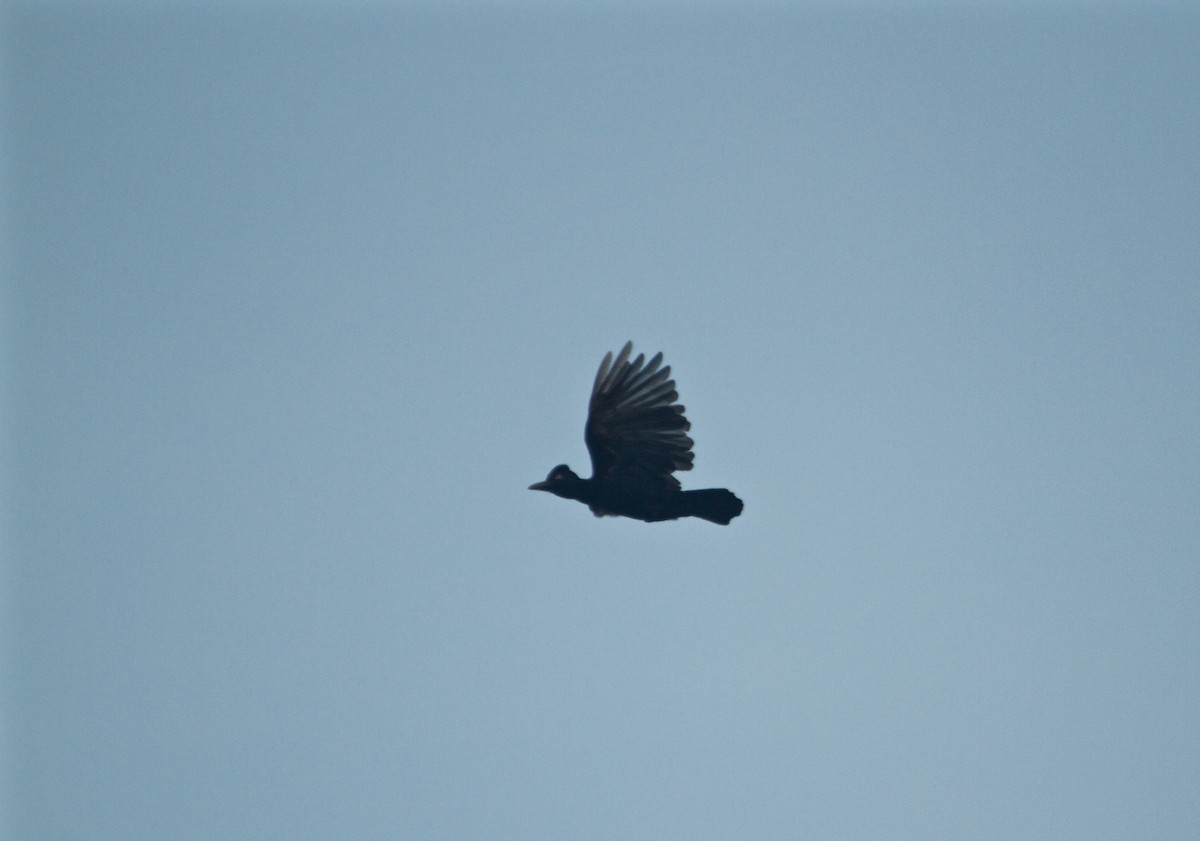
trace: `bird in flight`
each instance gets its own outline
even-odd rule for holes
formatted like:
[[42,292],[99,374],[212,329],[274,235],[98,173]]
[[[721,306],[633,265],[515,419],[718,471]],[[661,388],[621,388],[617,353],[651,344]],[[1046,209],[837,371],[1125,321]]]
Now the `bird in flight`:
[[663,366],[661,352],[646,362],[643,353],[631,361],[633,342],[627,342],[614,361],[612,352],[606,354],[595,377],[585,429],[585,442],[592,460],[593,474],[589,480],[579,477],[564,463],[553,468],[545,480],[531,485],[530,490],[540,490],[585,503],[596,516],[623,516],[651,522],[694,516],[725,526],[743,511],[743,502],[727,489],[682,490],[679,481],[671,474],[677,470],[689,470],[693,467],[692,439],[686,434],[690,426],[670,375],[670,366]]

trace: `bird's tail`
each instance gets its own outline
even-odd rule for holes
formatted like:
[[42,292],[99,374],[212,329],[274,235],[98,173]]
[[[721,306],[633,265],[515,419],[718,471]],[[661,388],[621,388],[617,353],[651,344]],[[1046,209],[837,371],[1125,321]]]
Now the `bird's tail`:
[[726,525],[743,511],[743,502],[727,489],[704,489],[683,492],[683,516],[695,516],[717,524]]

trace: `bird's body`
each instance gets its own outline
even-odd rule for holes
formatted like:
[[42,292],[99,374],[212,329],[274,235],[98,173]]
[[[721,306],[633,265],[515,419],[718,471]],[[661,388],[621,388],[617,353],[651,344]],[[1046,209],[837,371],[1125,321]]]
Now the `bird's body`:
[[545,480],[530,487],[586,503],[596,516],[617,515],[652,522],[694,516],[725,525],[742,512],[743,502],[726,489],[682,490],[672,472],[692,469],[692,440],[686,434],[691,425],[684,415],[684,407],[673,402],[679,398],[668,366],[662,366],[662,353],[657,354],[647,363],[642,353],[631,361],[632,343],[628,341],[614,362],[611,352],[606,355],[596,375],[584,434],[594,470],[591,479],[580,478],[565,465],[556,466]]

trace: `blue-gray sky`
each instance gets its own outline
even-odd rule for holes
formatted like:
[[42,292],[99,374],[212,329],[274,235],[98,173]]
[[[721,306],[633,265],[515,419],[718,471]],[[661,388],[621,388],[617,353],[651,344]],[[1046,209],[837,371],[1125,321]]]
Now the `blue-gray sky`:
[[[13,839],[411,838],[416,839],[1094,839],[1195,837],[1200,802],[1200,15],[1160,11],[681,11],[449,10],[61,11],[10,4],[4,16],[4,836]],[[747,504],[732,526],[595,519],[584,507],[525,489],[562,460],[587,472],[582,426],[595,365],[628,338],[672,364],[698,445],[686,487],[730,486]]]

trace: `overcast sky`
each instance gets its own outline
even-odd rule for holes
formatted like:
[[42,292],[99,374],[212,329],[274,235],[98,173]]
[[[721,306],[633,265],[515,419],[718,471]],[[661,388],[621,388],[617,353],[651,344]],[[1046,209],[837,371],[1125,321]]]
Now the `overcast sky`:
[[[996,839],[1195,838],[1200,808],[1200,15],[1162,12],[737,11],[388,11],[76,11],[3,13],[5,278],[3,289],[3,836],[12,839],[554,839]],[[685,487],[731,487],[747,505],[732,525],[596,519],[582,505],[525,490],[561,461],[590,472],[582,436],[589,386],[601,357],[628,340],[671,363],[697,446]]]

